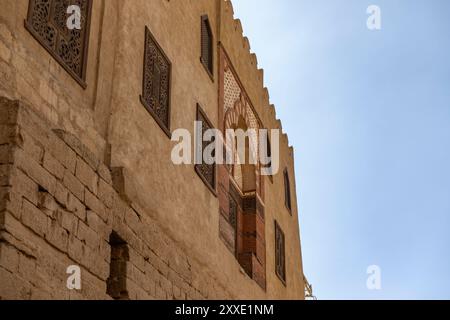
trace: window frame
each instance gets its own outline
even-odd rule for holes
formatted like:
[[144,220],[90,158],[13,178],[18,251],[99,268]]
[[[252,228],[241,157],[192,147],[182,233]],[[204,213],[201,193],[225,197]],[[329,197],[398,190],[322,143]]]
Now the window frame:
[[[59,55],[42,40],[40,35],[36,32],[32,26],[29,21],[32,18],[34,5],[37,0],[29,0],[28,4],[27,15],[26,19],[24,21],[24,27],[32,36],[58,63],[84,90],[87,89],[87,85],[86,81],[87,75],[87,69],[89,50],[90,36],[92,17],[92,12],[93,0],[88,0],[86,20],[86,26],[85,35],[83,43],[83,59],[81,69],[81,76],[79,75],[68,66]],[[52,4],[53,0],[49,3]]]
[[[275,229],[274,233],[275,237],[275,241],[274,245],[275,249],[275,272],[280,281],[282,282],[285,287],[287,284],[286,262],[286,240],[285,235],[276,219],[274,223],[275,225]],[[277,241],[278,237],[277,236],[279,233],[282,238],[283,242],[282,254],[283,258],[283,271],[284,275],[279,273],[278,266],[278,254],[277,256],[278,250]]]
[[288,169],[286,167],[283,173],[283,174],[284,189],[285,205],[285,206],[291,215],[292,215],[292,198],[291,187]]
[[[194,164],[194,169],[197,174],[201,179],[202,181],[208,188],[213,194],[216,198],[217,196],[217,166],[216,162],[213,166],[214,174],[214,184],[212,187],[210,184],[200,171],[198,167],[202,165],[203,164]],[[209,129],[213,129],[215,128],[212,124],[205,112],[199,103],[197,103],[196,114],[196,121],[199,121],[199,115],[201,115],[206,122],[209,127]],[[202,150],[202,155],[203,153],[203,148]],[[196,145],[195,148],[197,147]]]
[[[213,82],[214,80],[214,37],[209,19],[208,15],[202,15],[201,17],[200,34],[200,61],[207,73]],[[209,61],[205,61],[203,54],[203,29],[205,23],[206,25],[206,32],[208,32],[209,45],[209,49],[210,63]],[[209,63],[211,64],[209,67]]]
[[[272,158],[271,141],[270,142],[269,131],[271,130],[267,129],[265,130],[268,130],[267,139],[267,149],[268,155],[271,159]],[[268,177],[272,184],[273,184],[274,181],[273,178],[274,175],[272,170],[272,168],[269,176],[268,174]],[[272,167],[272,161],[267,165],[265,166],[266,168],[271,167]]]
[[[149,112],[158,125],[167,136],[171,140],[172,134],[170,129],[171,123],[171,108],[172,78],[172,65],[171,61],[166,54],[148,27],[149,26],[145,26],[145,36],[144,53],[142,75],[142,91],[140,96],[140,100],[145,109]],[[168,115],[167,122],[167,126],[158,116],[155,112],[147,103],[144,98],[144,89],[146,85],[145,81],[145,77],[147,61],[147,50],[148,44],[147,40],[150,38],[151,39],[161,54],[166,60],[168,64],[169,71],[168,80],[168,102],[167,111]]]
[[[113,300],[129,300],[128,283],[127,267],[130,262],[129,248],[129,244],[114,229],[109,238],[110,252],[111,252],[109,264],[110,268],[108,279],[106,281],[107,288],[106,294],[110,296]],[[118,276],[125,279],[125,283],[122,282],[123,286],[120,291],[121,292],[117,292],[115,287],[119,281],[115,278]],[[116,259],[115,252],[124,250],[122,259]],[[121,274],[117,274],[118,268],[121,272],[122,270]],[[117,267],[118,264],[121,267]],[[118,293],[118,295],[114,294]]]

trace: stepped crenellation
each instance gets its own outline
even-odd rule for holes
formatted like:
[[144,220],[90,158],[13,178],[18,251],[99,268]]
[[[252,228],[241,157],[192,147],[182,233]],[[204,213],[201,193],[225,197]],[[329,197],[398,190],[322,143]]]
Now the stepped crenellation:
[[240,19],[234,17],[234,8],[231,0],[222,0],[225,4],[224,10],[229,15],[224,17],[225,19],[224,23],[233,23],[236,41],[242,41],[243,53],[239,55],[240,59],[244,61],[248,61],[247,64],[253,66],[253,77],[259,81],[261,85],[261,92],[263,109],[269,110],[270,117],[267,126],[281,130],[282,141],[286,141],[286,147],[293,149],[289,144],[289,139],[287,133],[283,132],[282,121],[277,118],[275,105],[270,103],[270,97],[268,88],[264,86],[264,69],[258,67],[258,62],[257,55],[253,52],[251,50],[250,40],[244,34],[242,23]]

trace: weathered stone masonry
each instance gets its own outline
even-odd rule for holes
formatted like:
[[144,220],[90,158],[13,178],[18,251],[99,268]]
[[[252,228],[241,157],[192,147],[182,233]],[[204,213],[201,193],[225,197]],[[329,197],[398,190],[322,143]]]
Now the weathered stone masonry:
[[[200,264],[187,257],[180,248],[161,231],[153,220],[128,198],[124,181],[127,177],[122,168],[114,168],[111,175],[110,169],[103,164],[75,137],[61,130],[50,130],[51,126],[22,103],[1,98],[0,104],[0,299],[75,299],[79,298],[98,299],[111,299],[107,292],[107,280],[110,274],[111,251],[110,237],[113,232],[126,242],[129,258],[126,264],[126,288],[129,299],[173,299],[231,298],[230,294],[216,282]],[[66,290],[67,275],[66,270],[69,265],[79,265],[82,269],[82,291]]]

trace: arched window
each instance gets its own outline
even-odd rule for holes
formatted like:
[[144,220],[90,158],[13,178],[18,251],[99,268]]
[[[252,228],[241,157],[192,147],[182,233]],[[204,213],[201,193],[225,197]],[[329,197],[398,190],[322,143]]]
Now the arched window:
[[[240,190],[244,195],[256,192],[256,165],[252,164],[250,160],[252,150],[256,148],[255,146],[250,146],[251,142],[249,137],[245,135],[245,150],[235,150],[234,154],[235,158],[235,162],[232,169],[232,174],[234,179]],[[238,122],[234,128],[236,130],[241,130],[245,133],[249,129],[245,121],[242,116],[240,116]],[[238,138],[236,135],[235,142],[235,147],[237,148],[239,144]],[[239,158],[243,156],[242,160]]]
[[220,210],[219,235],[229,250],[235,254],[237,260],[245,272],[264,290],[266,289],[266,267],[265,214],[264,196],[261,175],[262,163],[258,161],[259,147],[259,130],[262,125],[247,96],[239,85],[236,74],[225,54],[219,49],[223,70],[219,73],[220,82],[223,87],[222,94],[223,112],[219,112],[220,121],[227,132],[225,137],[226,143],[225,151],[229,152],[227,165],[218,166],[218,194]]

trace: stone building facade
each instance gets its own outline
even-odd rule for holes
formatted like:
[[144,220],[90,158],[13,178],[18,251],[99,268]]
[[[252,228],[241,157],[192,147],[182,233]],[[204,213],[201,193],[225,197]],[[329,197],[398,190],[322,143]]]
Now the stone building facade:
[[[243,37],[241,23],[234,18],[231,1],[222,0],[0,0],[0,299],[304,299],[304,285],[295,184],[293,150],[285,133],[280,137],[280,171],[272,176],[260,175],[262,164],[237,166],[200,164],[176,165],[171,161],[173,131],[178,128],[188,129],[194,136],[194,121],[201,121],[206,128],[282,129],[263,82],[263,70],[258,69],[256,55],[251,53],[248,39]],[[67,288],[69,266],[79,266],[81,273],[81,290]],[[80,28],[68,29],[69,5],[77,5],[81,12]]]

